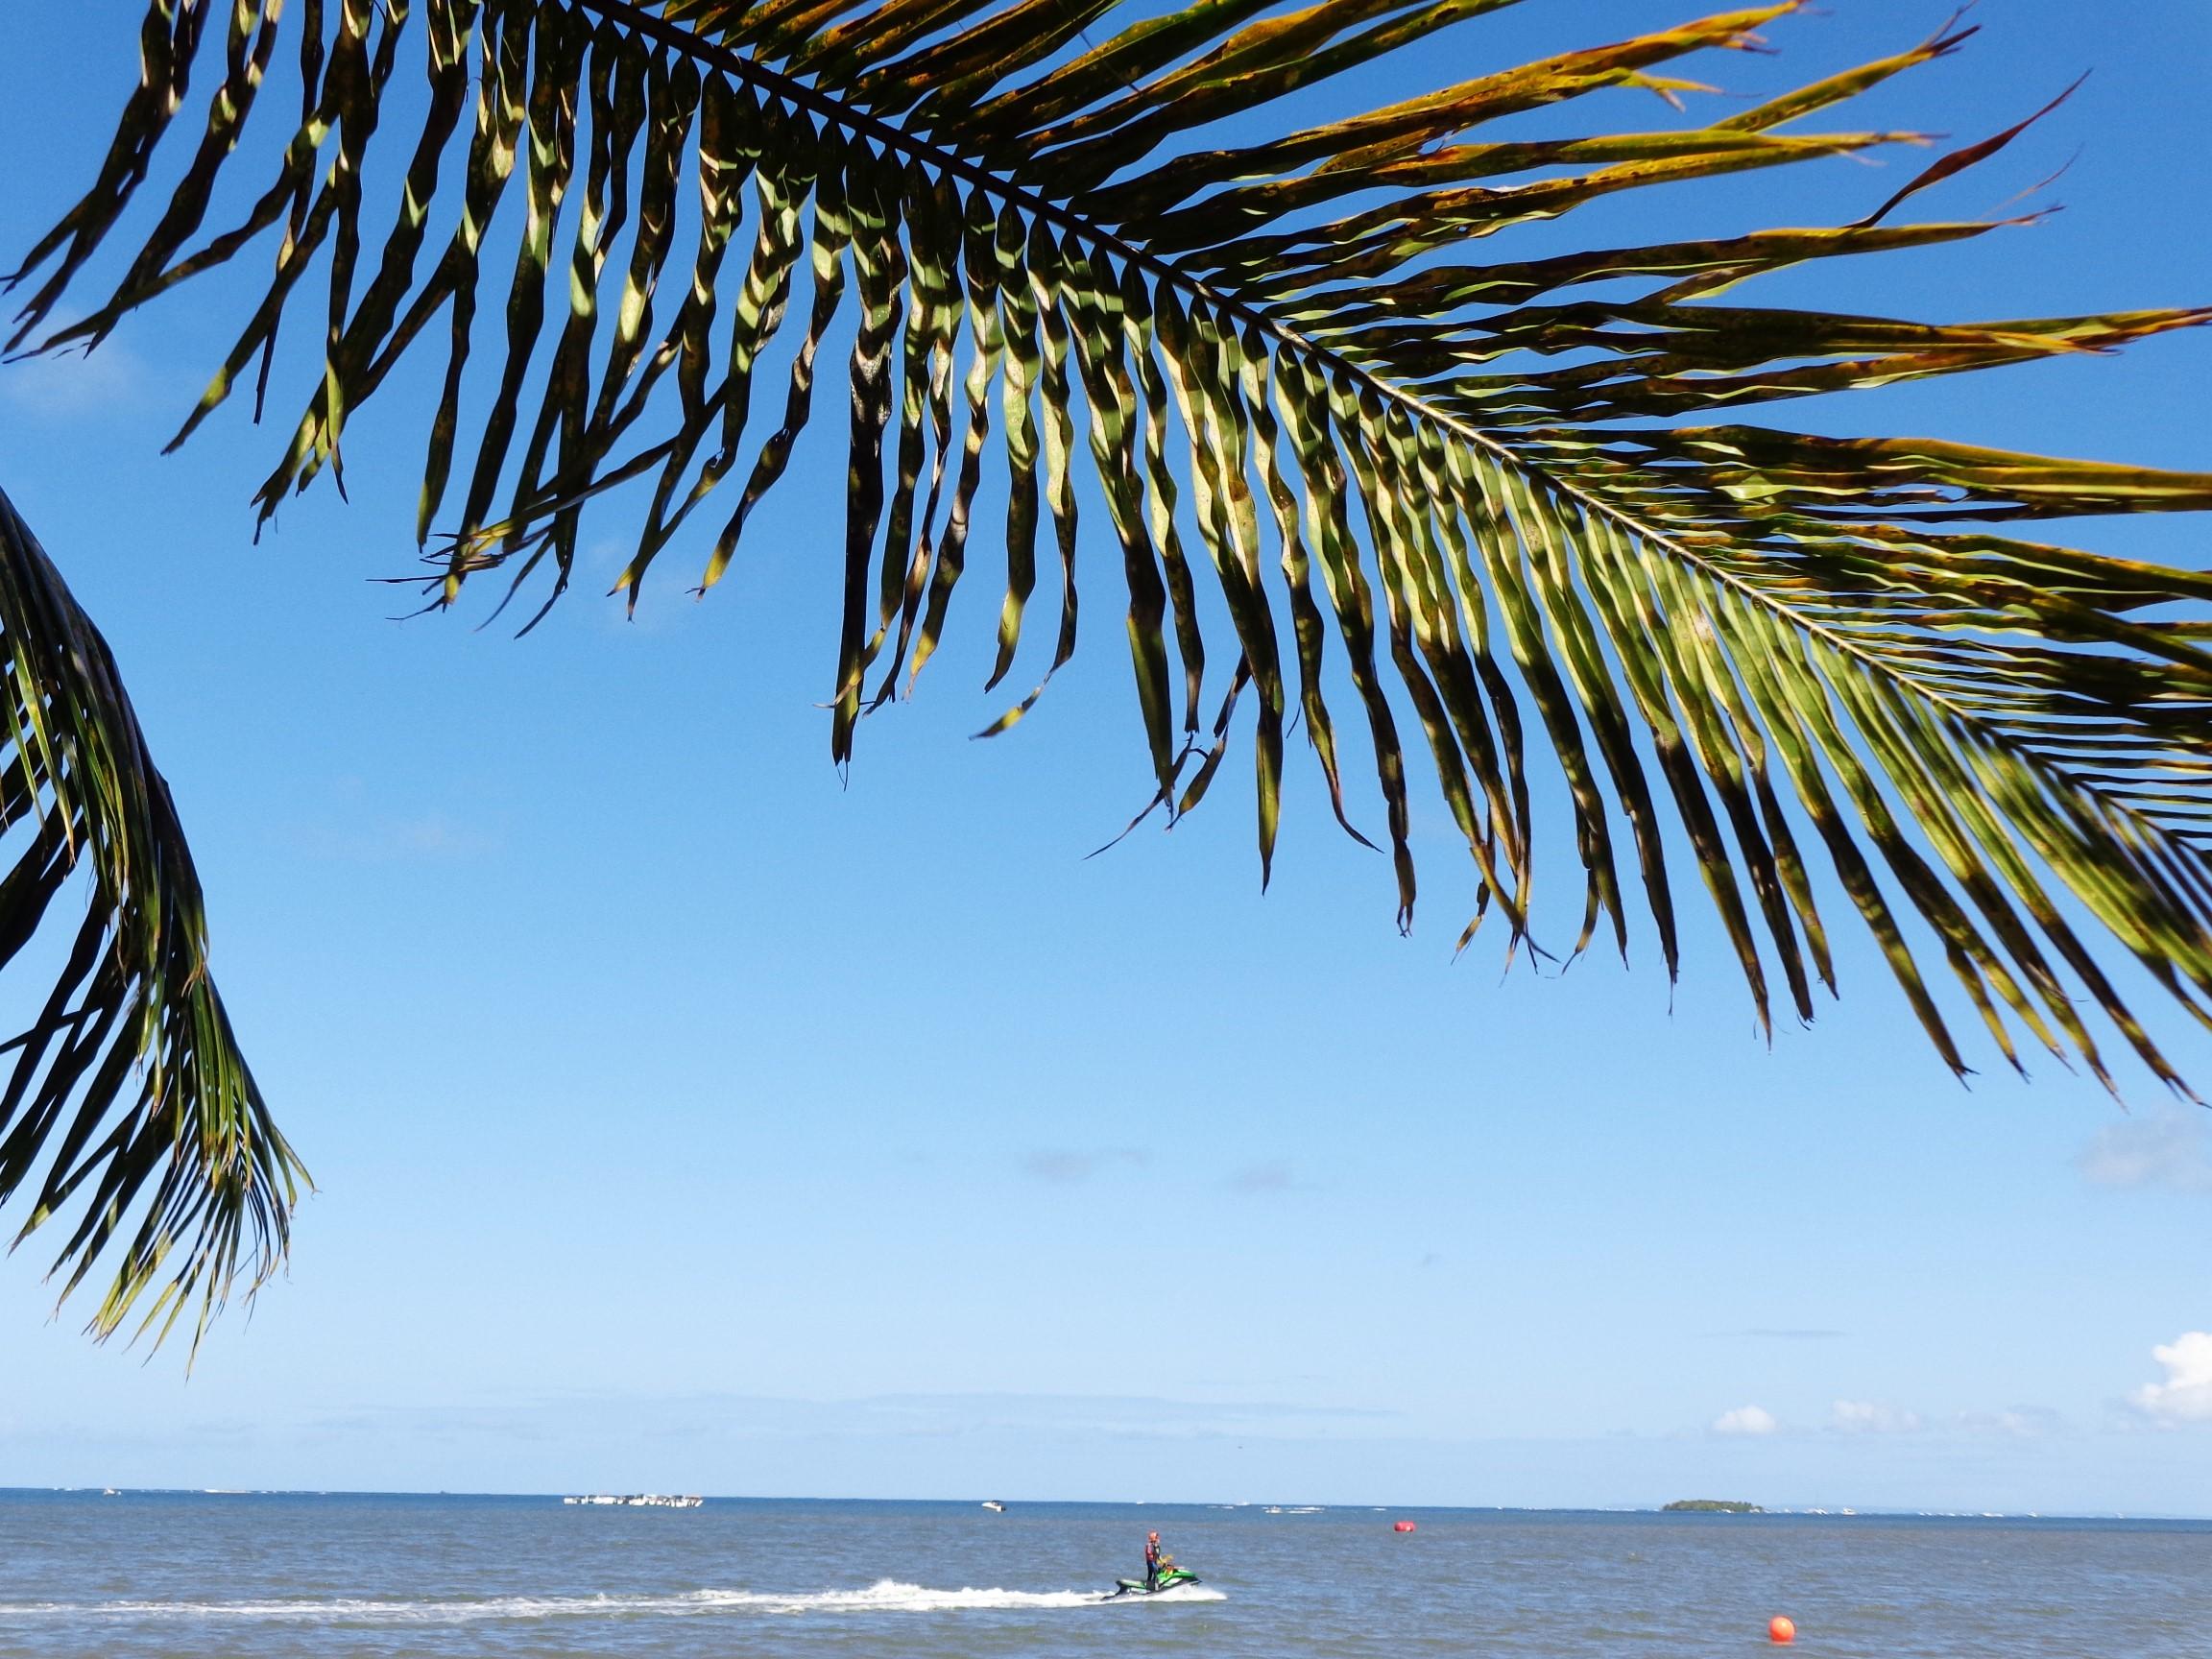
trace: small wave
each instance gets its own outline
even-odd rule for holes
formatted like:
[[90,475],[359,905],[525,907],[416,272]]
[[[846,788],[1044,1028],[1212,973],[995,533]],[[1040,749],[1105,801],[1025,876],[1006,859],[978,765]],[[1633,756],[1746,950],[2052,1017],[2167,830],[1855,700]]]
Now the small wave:
[[[936,1589],[885,1578],[864,1589],[802,1593],[706,1590],[661,1596],[522,1596],[445,1599],[389,1599],[137,1600],[0,1603],[0,1625],[27,1620],[180,1621],[435,1625],[504,1621],[736,1615],[785,1616],[852,1613],[931,1613],[974,1610],[1054,1610],[1100,1606],[1111,1599],[1097,1591],[1027,1592],[998,1588]],[[1224,1593],[1206,1586],[1181,1586],[1152,1597],[1115,1599],[1115,1603],[1224,1601]]]

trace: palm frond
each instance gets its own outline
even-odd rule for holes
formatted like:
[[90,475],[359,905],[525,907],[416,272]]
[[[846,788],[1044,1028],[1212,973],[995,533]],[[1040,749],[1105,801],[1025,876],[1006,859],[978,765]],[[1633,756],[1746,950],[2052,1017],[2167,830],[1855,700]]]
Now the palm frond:
[[[1295,126],[1292,95],[1390,54],[1434,62],[1439,33],[1479,51],[1481,17],[1514,0],[1205,0],[1125,22],[1102,0],[335,0],[300,20],[301,112],[244,222],[194,244],[270,61],[276,0],[233,0],[204,139],[108,301],[42,344],[93,343],[164,290],[275,236],[270,284],[180,439],[231,395],[313,268],[327,278],[325,369],[259,500],[262,515],[339,461],[348,421],[443,316],[446,372],[430,430],[421,525],[447,524],[430,591],[443,604],[486,572],[549,605],[573,573],[581,514],[618,484],[650,481],[628,594],[681,539],[712,587],[811,417],[817,349],[840,316],[854,318],[845,584],[831,697],[832,756],[934,656],[961,595],[985,450],[1003,456],[1010,481],[995,685],[1020,660],[1048,516],[1061,589],[1048,665],[990,733],[1021,721],[1078,643],[1082,446],[1120,557],[1127,643],[1156,794],[1170,819],[1210,790],[1248,699],[1262,879],[1272,858],[1292,707],[1350,830],[1333,688],[1340,649],[1382,796],[1402,926],[1414,911],[1408,749],[1424,750],[1470,858],[1475,924],[1497,908],[1515,947],[1542,948],[1534,889],[1541,754],[1557,763],[1583,896],[1575,953],[1604,929],[1625,952],[1637,884],[1671,976],[1679,954],[1675,886],[1686,848],[1765,1022],[1777,1000],[1805,1019],[1836,973],[1822,893],[1843,892],[1948,1065],[1968,1067],[1920,959],[1930,945],[2013,1064],[2020,1035],[2109,1079],[2084,995],[2157,1075],[2183,1086],[2078,928],[2090,918],[2199,1022],[2212,1024],[2212,681],[2203,576],[2013,538],[2008,520],[2212,506],[2212,478],[1891,438],[1840,441],[1707,420],[1794,397],[2111,349],[2212,318],[2207,308],[1957,324],[1742,304],[1738,289],[1788,267],[1976,238],[2024,221],[1887,222],[1910,199],[2000,152],[2028,123],[1939,156],[1859,220],[1518,258],[1479,256],[1486,240],[1623,193],[1926,142],[1907,132],[1802,130],[1808,119],[1964,44],[1960,28],[1707,123],[1530,140],[1488,129],[1536,108],[1576,113],[1625,88],[1689,108],[1695,56],[1756,48],[1787,0],[1473,76],[1353,116]],[[27,342],[124,213],[184,94],[213,0],[153,0],[136,90],[95,186],[25,261]],[[400,197],[371,276],[361,166],[409,50],[430,84]],[[489,233],[518,217],[496,396],[463,415]],[[744,459],[757,364],[803,315],[781,426]]]
[[207,971],[202,892],[166,783],[155,767],[107,646],[5,494],[0,493],[0,654],[9,719],[0,731],[0,828],[22,845],[0,886],[0,967],[14,962],[76,876],[88,871],[92,899],[34,1024],[0,1046],[0,1205],[23,1195],[31,1205],[12,1245],[63,1215],[76,1215],[55,1263],[65,1300],[108,1258],[116,1270],[89,1323],[104,1337],[137,1314],[139,1333],[162,1337],[195,1308],[193,1343],[243,1276],[250,1295],[281,1262],[303,1168],[271,1120]]

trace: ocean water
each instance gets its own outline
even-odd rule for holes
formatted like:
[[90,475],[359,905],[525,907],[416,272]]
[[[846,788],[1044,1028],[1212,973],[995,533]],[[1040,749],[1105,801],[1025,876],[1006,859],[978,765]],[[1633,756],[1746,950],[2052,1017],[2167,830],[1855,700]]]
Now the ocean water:
[[[1568,1512],[1332,1508],[1304,1513],[1167,1505],[1014,1504],[998,1515],[970,1503],[710,1500],[699,1510],[580,1508],[544,1498],[0,1492],[0,1655],[32,1659],[493,1656],[723,1655],[774,1659],[1202,1655],[1209,1659],[1433,1659],[1439,1655],[1699,1656],[1768,1651],[1767,1620],[1784,1612],[1798,1624],[1797,1652],[1835,1659],[2161,1659],[2212,1654],[2212,1523],[1868,1517],[1739,1517]],[[1148,1527],[1205,1584],[1148,1600],[1100,1602],[1116,1576],[1136,1575]]]

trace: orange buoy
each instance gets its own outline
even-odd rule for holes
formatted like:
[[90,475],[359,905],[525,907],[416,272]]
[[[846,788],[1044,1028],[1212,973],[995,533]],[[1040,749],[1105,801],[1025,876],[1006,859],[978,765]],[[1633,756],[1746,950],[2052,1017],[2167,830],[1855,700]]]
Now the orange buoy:
[[1410,1533],[1416,1530],[1416,1523],[1409,1520],[1400,1520],[1393,1523],[1393,1530],[1398,1533]]
[[1784,1645],[1793,1643],[1796,1631],[1793,1621],[1786,1616],[1777,1615],[1769,1621],[1768,1633],[1771,1643]]

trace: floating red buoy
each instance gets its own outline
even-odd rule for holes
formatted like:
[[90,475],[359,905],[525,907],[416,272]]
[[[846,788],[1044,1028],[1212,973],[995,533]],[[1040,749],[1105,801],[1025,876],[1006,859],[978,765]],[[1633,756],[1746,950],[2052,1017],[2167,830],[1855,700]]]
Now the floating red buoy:
[[1400,1520],[1393,1523],[1393,1531],[1400,1533],[1410,1533],[1416,1530],[1416,1523],[1409,1520]]
[[1790,1644],[1793,1642],[1795,1634],[1795,1627],[1792,1620],[1786,1616],[1777,1615],[1770,1620],[1768,1629],[1769,1640],[1776,1644]]

